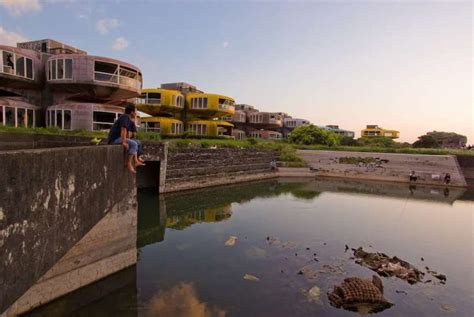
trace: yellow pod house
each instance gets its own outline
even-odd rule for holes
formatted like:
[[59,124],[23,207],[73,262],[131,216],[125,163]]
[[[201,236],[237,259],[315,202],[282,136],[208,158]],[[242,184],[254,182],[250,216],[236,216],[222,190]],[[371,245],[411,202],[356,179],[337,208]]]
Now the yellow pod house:
[[164,136],[181,136],[183,133],[184,125],[182,121],[172,117],[147,117],[141,119],[141,126],[144,131],[149,132],[154,132],[159,133]]
[[187,130],[190,135],[197,136],[204,136],[217,137],[219,136],[224,137],[226,136],[231,137],[232,133],[233,124],[223,120],[204,120],[198,119],[200,120],[189,120],[187,123]]
[[193,116],[198,117],[205,117],[209,118],[222,117],[228,117],[233,115],[235,110],[234,107],[235,101],[231,98],[226,96],[215,94],[193,92],[186,94],[186,107],[187,113]]
[[143,89],[140,97],[136,99],[136,106],[138,110],[146,113],[152,116],[156,116],[164,114],[173,115],[181,112],[184,108],[185,101],[184,97],[182,93],[178,91],[159,88],[152,89]]
[[399,136],[400,132],[396,130],[391,130],[382,128],[377,125],[367,125],[365,129],[361,130],[361,137],[386,137],[394,139],[399,138]]

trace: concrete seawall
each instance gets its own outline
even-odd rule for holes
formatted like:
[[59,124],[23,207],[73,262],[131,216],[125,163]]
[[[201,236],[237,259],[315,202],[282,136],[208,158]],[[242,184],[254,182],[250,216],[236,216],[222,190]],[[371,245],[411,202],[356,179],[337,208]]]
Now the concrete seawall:
[[[128,239],[134,239],[136,228],[136,191],[135,178],[124,169],[123,155],[120,147],[100,146],[11,151],[0,152],[0,258],[2,262],[0,269],[0,282],[2,286],[2,294],[0,298],[0,311],[5,316],[15,315],[45,303],[75,289],[135,263],[136,257],[134,246]],[[120,228],[120,223],[127,236],[118,241],[114,240],[118,235],[113,228]],[[115,255],[121,257],[121,264],[114,260]],[[90,254],[88,258],[81,256],[85,253]],[[99,227],[105,230],[94,229],[101,223]]]
[[193,148],[185,148],[169,151],[167,159],[166,180],[164,192],[172,192],[241,182],[278,177],[276,173],[270,170],[270,163],[272,159],[276,159],[278,153],[274,151],[251,149],[221,148],[215,149]]
[[455,156],[447,155],[424,155],[381,153],[330,151],[321,151],[299,150],[298,155],[302,157],[308,164],[311,167],[305,171],[300,169],[293,172],[289,169],[285,169],[281,172],[281,176],[300,176],[311,176],[338,177],[350,179],[359,179],[394,182],[409,183],[409,173],[414,170],[418,178],[416,183],[429,185],[444,186],[444,177],[448,172],[452,178],[449,186],[467,187],[467,184],[462,171]]

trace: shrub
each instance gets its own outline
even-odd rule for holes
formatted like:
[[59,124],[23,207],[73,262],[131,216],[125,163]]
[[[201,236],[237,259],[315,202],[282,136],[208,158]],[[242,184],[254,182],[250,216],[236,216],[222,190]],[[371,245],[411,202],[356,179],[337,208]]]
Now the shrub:
[[396,143],[393,139],[386,137],[362,137],[357,140],[358,142],[361,146],[378,147],[394,147]]
[[417,138],[419,139],[412,144],[413,148],[439,148],[442,146],[436,140],[433,136],[427,135],[423,135]]
[[288,139],[290,143],[300,144],[305,145],[318,145],[316,144],[331,146],[337,145],[339,141],[338,137],[335,133],[328,131],[322,129],[314,125],[302,125],[302,126],[295,128],[290,134]]

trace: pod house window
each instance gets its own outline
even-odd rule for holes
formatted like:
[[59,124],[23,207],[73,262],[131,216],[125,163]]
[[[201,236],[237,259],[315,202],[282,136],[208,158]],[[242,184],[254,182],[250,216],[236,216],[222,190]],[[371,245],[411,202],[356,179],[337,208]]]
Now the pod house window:
[[119,113],[110,112],[98,111],[94,111],[93,114],[93,130],[108,130],[113,124],[117,118],[118,114]]
[[192,98],[191,101],[191,108],[194,109],[206,109],[208,104],[208,101],[206,97],[199,97],[197,98]]
[[15,108],[11,107],[5,107],[5,125],[10,126],[15,126]]
[[17,108],[17,127],[26,127],[27,123],[26,118],[26,109],[21,108]]
[[69,59],[57,59],[51,60],[49,61],[48,72],[48,80],[67,80],[72,79],[72,59],[67,58]]
[[197,135],[206,135],[207,133],[207,126],[203,124],[190,124],[190,129],[192,133],[192,134]]

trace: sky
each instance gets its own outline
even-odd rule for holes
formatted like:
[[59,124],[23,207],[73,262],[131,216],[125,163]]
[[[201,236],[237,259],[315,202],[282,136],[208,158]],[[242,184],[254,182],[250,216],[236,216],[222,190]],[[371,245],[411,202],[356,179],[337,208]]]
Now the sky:
[[307,119],[318,125],[335,124],[359,134],[367,123],[401,131],[400,141],[412,142],[428,131],[452,131],[468,136],[469,142],[474,143],[473,68],[473,5],[472,1],[284,1],[174,1],[138,0],[0,0],[0,44],[13,44],[19,41],[52,38],[85,50],[90,54],[117,58],[134,64],[142,70],[145,88],[157,87],[164,82],[188,82],[207,92],[223,94],[234,98],[236,102],[254,105],[262,111],[286,112],[294,117]]

